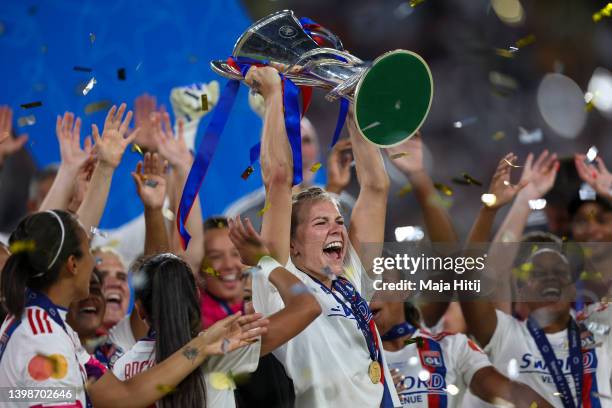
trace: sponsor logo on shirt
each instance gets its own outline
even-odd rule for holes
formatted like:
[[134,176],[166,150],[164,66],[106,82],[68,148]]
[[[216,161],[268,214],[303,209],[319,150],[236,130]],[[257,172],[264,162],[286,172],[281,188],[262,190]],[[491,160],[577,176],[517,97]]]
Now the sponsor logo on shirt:
[[444,387],[444,377],[438,373],[432,373],[430,377],[427,381],[423,381],[416,376],[406,376],[401,383],[406,389],[399,393],[400,401],[403,404],[413,404],[427,401],[427,394],[445,394]]
[[[548,368],[544,360],[537,357],[530,353],[525,353],[521,359],[521,364],[519,368],[521,373],[530,373],[549,374]],[[583,353],[583,365],[585,372],[592,372],[596,371],[595,356],[595,350],[591,349]],[[558,359],[558,362],[565,375],[571,375],[570,357],[568,356],[564,359]]]
[[429,366],[432,367],[441,367],[443,366],[442,361],[442,359],[439,352],[437,351],[424,351],[422,352],[423,360],[424,364]]

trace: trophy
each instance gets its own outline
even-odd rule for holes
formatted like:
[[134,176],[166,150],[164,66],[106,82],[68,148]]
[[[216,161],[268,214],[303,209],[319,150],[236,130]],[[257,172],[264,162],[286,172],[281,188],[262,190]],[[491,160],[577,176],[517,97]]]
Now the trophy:
[[[301,23],[290,10],[283,10],[270,15],[251,25],[237,40],[231,57],[284,64],[287,68],[283,74],[297,85],[322,88],[328,91],[326,98],[331,101],[343,98],[353,102],[356,123],[364,138],[377,146],[388,147],[400,143],[415,134],[424,121],[430,109],[433,92],[433,82],[429,67],[421,57],[414,52],[403,50],[396,50],[385,53],[369,64],[345,51],[339,38],[329,31],[317,25],[311,30]],[[240,71],[226,61],[218,60],[210,62],[213,71],[229,79],[244,80]],[[334,48],[320,46],[324,40]]]

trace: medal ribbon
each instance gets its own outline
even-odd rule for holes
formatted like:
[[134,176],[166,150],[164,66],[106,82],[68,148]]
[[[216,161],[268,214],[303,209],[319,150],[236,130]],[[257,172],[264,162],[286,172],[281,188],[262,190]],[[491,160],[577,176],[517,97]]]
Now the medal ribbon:
[[376,333],[376,327],[374,322],[372,313],[367,303],[349,281],[342,277],[338,277],[332,284],[332,288],[339,292],[346,301],[350,304],[350,308],[336,295],[334,291],[328,288],[313,276],[307,275],[312,279],[319,284],[324,292],[332,295],[345,311],[345,315],[350,316],[348,312],[352,311],[359,328],[364,336],[370,355],[371,360],[380,363],[381,372],[381,376],[380,380],[384,388],[383,395],[380,407],[385,408],[393,408],[393,403],[389,389],[385,380],[384,371],[384,367],[381,350]]
[[[417,347],[421,364],[430,374],[430,384],[432,384],[432,378],[434,374],[438,374],[443,381],[441,393],[428,392],[427,396],[428,400],[428,407],[433,408],[446,408],[448,404],[448,398],[444,389],[446,389],[446,369],[440,344],[436,341],[430,338],[422,337],[423,340],[422,347]],[[428,352],[436,352],[439,357],[439,364],[431,365],[426,360]]]
[[404,336],[411,335],[417,330],[414,326],[407,322],[402,323],[394,326],[388,331],[384,335],[380,336],[382,341],[390,341]]
[[[576,408],[576,403],[572,394],[568,383],[552,348],[544,332],[531,316],[527,321],[527,327],[537,346],[553,379],[557,390],[560,394],[564,408]],[[581,342],[579,329],[574,319],[570,318],[568,329],[569,355],[571,372],[576,387],[577,403],[577,408],[581,408],[582,402],[581,396],[583,396],[583,359],[581,349]]]

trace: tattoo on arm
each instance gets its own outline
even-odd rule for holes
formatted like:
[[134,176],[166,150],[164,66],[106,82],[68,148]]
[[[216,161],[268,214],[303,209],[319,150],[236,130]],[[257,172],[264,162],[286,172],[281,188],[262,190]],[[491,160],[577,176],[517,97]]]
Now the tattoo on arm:
[[182,351],[182,353],[188,360],[193,361],[196,359],[199,353],[197,349],[193,347],[187,346]]

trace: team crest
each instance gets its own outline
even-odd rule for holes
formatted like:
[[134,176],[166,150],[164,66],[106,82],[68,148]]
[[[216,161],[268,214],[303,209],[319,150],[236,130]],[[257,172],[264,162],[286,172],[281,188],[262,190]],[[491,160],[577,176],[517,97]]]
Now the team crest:
[[423,351],[422,353],[423,363],[428,366],[433,367],[442,367],[443,365],[442,361],[442,357],[438,351]]

